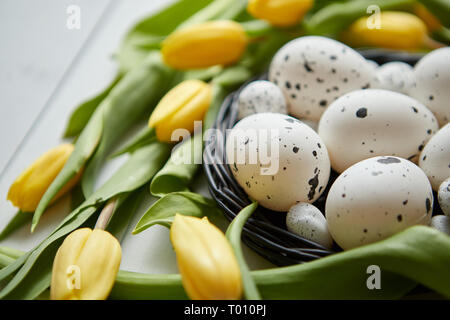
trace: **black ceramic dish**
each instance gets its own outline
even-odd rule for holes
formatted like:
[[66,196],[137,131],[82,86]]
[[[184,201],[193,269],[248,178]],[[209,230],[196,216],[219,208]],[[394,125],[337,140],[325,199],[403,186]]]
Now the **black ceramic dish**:
[[[266,259],[279,266],[291,265],[314,260],[342,250],[336,246],[330,250],[313,241],[306,239],[286,230],[285,221],[286,214],[272,211],[259,206],[252,216],[246,223],[243,230],[242,238],[245,244]],[[232,128],[237,120],[237,99],[241,89],[247,84],[244,84],[240,89],[230,94],[223,103],[213,128],[221,132],[223,139],[219,139],[219,135],[209,137],[205,144],[204,158],[203,165],[207,177],[210,193],[224,213],[225,217],[231,221],[243,208],[251,203],[247,195],[235,180],[225,160],[225,148],[226,138],[225,131]],[[404,53],[376,50],[366,50],[361,52],[365,57],[381,64],[393,61],[403,61],[413,66],[421,58],[420,54],[413,55]],[[329,188],[337,177],[337,173],[332,172],[326,189],[319,199],[315,201],[314,205],[324,212],[325,201]],[[265,75],[258,79],[267,79]]]

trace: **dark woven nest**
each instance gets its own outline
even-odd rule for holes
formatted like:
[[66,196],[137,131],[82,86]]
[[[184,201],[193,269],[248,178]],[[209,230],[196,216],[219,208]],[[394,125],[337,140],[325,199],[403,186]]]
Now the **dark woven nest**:
[[[283,266],[296,264],[314,260],[342,250],[336,246],[330,250],[315,242],[297,235],[287,230],[285,224],[286,215],[278,212],[274,212],[259,206],[252,216],[246,223],[243,230],[242,239],[245,244],[260,255],[276,265]],[[225,147],[226,139],[225,131],[232,128],[237,120],[237,99],[240,92],[247,83],[238,90],[230,94],[223,103],[213,128],[221,132],[223,139],[218,139],[218,136],[211,136],[205,144],[205,150],[203,156],[204,169],[208,180],[209,189],[212,196],[224,213],[225,217],[231,221],[243,208],[251,203],[247,195],[235,180],[229,167],[226,163]],[[402,61],[414,65],[422,55],[418,54],[414,55],[403,53],[375,50],[361,51],[365,57],[381,64],[393,61]],[[332,171],[328,185],[319,199],[315,201],[314,205],[324,212],[325,201],[330,187],[339,174]],[[266,75],[264,75],[257,79],[266,79]]]

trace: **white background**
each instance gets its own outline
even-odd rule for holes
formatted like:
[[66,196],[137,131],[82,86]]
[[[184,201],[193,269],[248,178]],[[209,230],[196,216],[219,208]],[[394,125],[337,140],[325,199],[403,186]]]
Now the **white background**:
[[[38,0],[1,0],[0,5],[0,188],[0,230],[4,227],[16,211],[6,199],[8,188],[20,172],[45,151],[61,143],[64,129],[72,110],[80,103],[94,95],[105,87],[115,75],[117,66],[112,57],[123,36],[138,20],[168,4],[172,0]],[[175,255],[169,242],[168,230],[158,225],[135,236],[128,234],[122,243],[123,255],[121,269],[151,273],[170,273],[177,272]],[[64,197],[46,212],[34,234],[29,234],[28,224],[0,244],[24,250],[30,249],[46,236],[68,212],[69,197]],[[66,11],[69,5],[78,5],[81,10],[81,30],[69,30],[66,26],[68,15]],[[271,265],[249,250],[245,250],[251,269],[267,267]],[[125,156],[110,164],[100,178],[99,184],[107,178],[115,168],[125,160]],[[145,204],[137,214],[131,225],[133,227],[148,204]],[[201,192],[207,194],[204,183],[198,187]]]

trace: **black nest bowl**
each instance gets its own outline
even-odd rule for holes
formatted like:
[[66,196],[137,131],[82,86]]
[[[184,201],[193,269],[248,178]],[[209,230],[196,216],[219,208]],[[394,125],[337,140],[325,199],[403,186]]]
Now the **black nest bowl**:
[[[277,266],[285,266],[307,262],[327,256],[343,250],[336,245],[331,250],[315,242],[288,231],[285,224],[286,214],[272,211],[261,206],[259,206],[243,227],[242,239],[245,244],[260,255]],[[241,210],[252,202],[248,196],[235,180],[226,160],[225,148],[226,140],[226,130],[232,128],[237,121],[237,101],[240,91],[249,83],[247,82],[239,89],[228,96],[223,103],[213,128],[220,132],[222,138],[218,139],[219,135],[209,137],[205,143],[205,148],[203,156],[203,165],[207,177],[209,190],[213,198],[221,209],[228,220],[232,221]],[[424,55],[381,50],[361,50],[360,53],[366,58],[381,64],[394,61],[401,61],[413,65]],[[325,202],[330,187],[338,175],[335,171],[331,171],[330,177],[327,187],[320,197],[312,204],[325,213]],[[251,80],[267,79],[267,75]]]

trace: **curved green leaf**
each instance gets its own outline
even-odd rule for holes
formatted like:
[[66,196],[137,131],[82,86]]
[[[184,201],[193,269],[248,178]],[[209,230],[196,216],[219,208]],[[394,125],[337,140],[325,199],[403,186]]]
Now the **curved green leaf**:
[[132,233],[137,234],[152,226],[158,224],[169,228],[177,212],[179,214],[197,217],[202,217],[207,216],[213,220],[215,216],[219,216],[221,214],[213,200],[204,197],[198,194],[189,192],[174,192],[164,196],[157,201],[145,212]]
[[226,236],[232,247],[239,265],[241,273],[244,292],[245,298],[248,300],[260,300],[261,298],[260,294],[251,275],[250,270],[248,267],[243,254],[241,244],[241,236],[243,227],[245,223],[258,206],[258,202],[254,202],[243,209],[242,209],[240,213],[235,217],[229,226],[226,232]]

